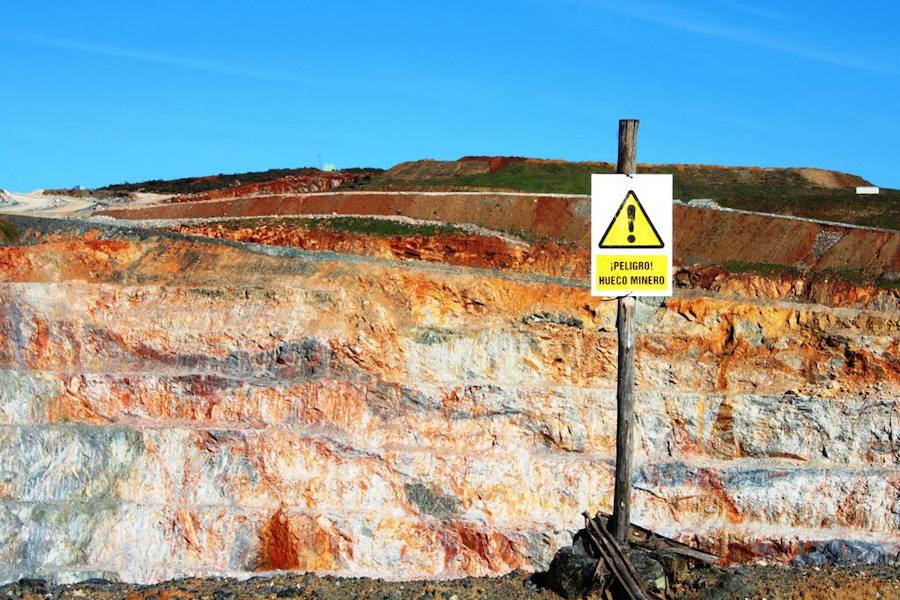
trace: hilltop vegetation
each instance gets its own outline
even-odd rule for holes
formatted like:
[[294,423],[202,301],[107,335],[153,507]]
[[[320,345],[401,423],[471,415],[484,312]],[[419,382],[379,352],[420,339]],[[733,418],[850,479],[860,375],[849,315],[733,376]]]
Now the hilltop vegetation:
[[[206,176],[181,178],[170,180],[152,180],[136,183],[125,183],[109,185],[93,191],[97,192],[145,192],[163,194],[194,194],[243,185],[264,183],[271,182],[290,177],[304,177],[323,173],[318,169],[310,167],[284,168],[229,174],[221,174]],[[355,179],[362,182],[366,181],[371,175],[380,173],[382,169],[366,168],[343,169],[342,172],[356,175]]]
[[0,242],[7,243],[13,243],[18,241],[19,235],[15,225],[4,219],[0,219]]
[[[706,198],[715,200],[721,206],[735,209],[782,214],[868,226],[900,230],[900,190],[883,189],[878,196],[856,195],[855,186],[871,184],[860,177],[837,172],[814,169],[787,169],[668,164],[642,165],[637,168],[640,173],[674,173],[674,197],[683,200]],[[590,173],[615,173],[615,164],[600,162],[574,162],[527,160],[509,161],[495,170],[487,159],[463,159],[459,161],[420,161],[402,164],[372,178],[362,189],[405,190],[482,190],[590,194]],[[480,167],[469,164],[481,162]]]
[[[861,177],[834,171],[804,168],[727,167],[710,165],[642,164],[637,167],[640,173],[674,173],[674,197],[683,200],[712,199],[722,207],[900,230],[900,190],[882,189],[880,195],[856,195],[855,186],[870,184]],[[539,193],[589,194],[591,173],[615,173],[615,165],[607,162],[571,162],[510,157],[475,156],[453,161],[420,160],[401,163],[388,170],[370,168],[340,170],[340,190],[399,191],[515,191]],[[310,191],[297,184],[297,180],[314,179],[323,172],[313,168],[296,168],[190,178],[110,185],[95,191],[102,193],[149,192],[178,195],[212,193],[208,197],[299,193]]]

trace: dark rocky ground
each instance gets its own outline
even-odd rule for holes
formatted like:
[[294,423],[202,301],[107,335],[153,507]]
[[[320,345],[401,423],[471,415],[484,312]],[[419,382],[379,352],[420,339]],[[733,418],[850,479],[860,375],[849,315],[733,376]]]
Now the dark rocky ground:
[[[557,595],[536,585],[534,577],[521,571],[498,578],[473,578],[449,581],[388,582],[368,579],[344,579],[306,575],[283,575],[239,581],[227,579],[182,579],[149,586],[142,586],[100,581],[92,581],[69,585],[52,585],[41,581],[27,580],[0,587],[0,598],[28,599],[169,600],[192,599],[221,600],[294,598],[298,599],[371,600],[415,599],[420,600],[515,599],[558,599]],[[712,568],[695,570],[685,574],[669,589],[668,598],[690,600],[826,600],[900,600],[900,566],[803,567],[802,568],[763,567],[727,569]]]

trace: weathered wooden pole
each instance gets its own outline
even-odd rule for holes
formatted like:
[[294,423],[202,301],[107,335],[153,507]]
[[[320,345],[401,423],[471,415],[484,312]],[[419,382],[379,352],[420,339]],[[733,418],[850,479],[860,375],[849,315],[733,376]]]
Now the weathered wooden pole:
[[[634,417],[635,346],[634,333],[634,321],[635,299],[632,295],[618,298],[617,324],[618,344],[617,402],[616,456],[614,501],[612,523],[612,533],[619,542],[626,541],[630,523],[631,480],[632,474],[632,436]],[[639,120],[623,119],[619,121],[617,173],[631,175],[635,173],[638,129]]]

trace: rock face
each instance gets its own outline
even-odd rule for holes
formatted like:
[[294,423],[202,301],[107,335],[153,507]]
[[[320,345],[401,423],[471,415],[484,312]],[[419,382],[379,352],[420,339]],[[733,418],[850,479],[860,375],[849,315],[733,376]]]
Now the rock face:
[[[121,219],[165,219],[317,215],[366,215],[397,216],[459,224],[471,224],[515,235],[524,232],[538,240],[549,240],[571,244],[578,252],[588,248],[590,237],[590,196],[503,193],[337,192],[332,193],[252,196],[203,202],[187,202],[150,206],[111,208],[97,214]],[[676,203],[673,209],[675,261],[685,266],[731,263],[762,267],[787,267],[802,273],[849,275],[854,280],[871,282],[882,278],[896,285],[900,280],[900,232],[826,224],[801,219],[750,213],[709,210]],[[587,252],[569,255],[564,260],[583,263],[567,276],[576,277],[589,270]],[[816,302],[830,304],[828,297]]]
[[[583,280],[264,247],[110,228],[84,233],[84,226],[18,218],[21,245],[0,248],[0,581],[35,575],[66,581],[94,576],[146,582],[185,575],[246,574],[284,569],[399,579],[485,575],[543,568],[581,525],[581,511],[611,510],[615,417],[615,303],[591,297]],[[638,303],[636,465],[632,514],[638,524],[736,560],[819,561],[849,558],[875,562],[895,557],[900,547],[900,318],[894,304],[797,300],[791,283],[698,275],[669,300]]]
[[267,181],[234,185],[217,189],[196,193],[179,194],[172,197],[169,202],[191,202],[243,197],[264,194],[290,194],[328,191],[354,180],[354,173],[336,172],[318,172],[314,174],[300,175],[290,175]]
[[176,230],[182,233],[246,242],[321,251],[326,250],[349,254],[398,259],[411,259],[455,265],[499,269],[511,271],[571,278],[590,278],[589,248],[560,244],[549,240],[529,244],[506,236],[473,234],[461,231],[441,232],[429,235],[364,235],[349,232],[299,227],[289,221],[246,225],[241,227],[227,226],[222,223],[179,225]]

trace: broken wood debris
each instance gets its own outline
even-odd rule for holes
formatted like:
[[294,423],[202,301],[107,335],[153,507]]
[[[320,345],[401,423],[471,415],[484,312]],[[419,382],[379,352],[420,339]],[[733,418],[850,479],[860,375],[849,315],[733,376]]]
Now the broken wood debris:
[[720,559],[716,556],[696,549],[633,524],[629,524],[627,542],[619,545],[609,530],[610,515],[599,511],[592,519],[584,512],[585,527],[574,534],[572,544],[559,549],[544,575],[546,585],[565,598],[574,599],[597,593],[604,598],[655,599],[666,592],[670,585],[676,585],[698,566],[710,567]]
[[[600,524],[585,511],[584,514],[587,537],[603,560],[598,565],[598,571],[605,562],[606,568],[620,586],[630,600],[663,600],[660,596],[645,591],[641,585],[640,580],[631,563],[613,536],[607,531],[605,526]],[[604,582],[604,587],[608,587],[611,581]]]
[[[662,536],[644,528],[631,523],[629,527],[627,538],[628,543],[649,550],[679,555],[694,560],[707,564],[714,564],[719,561],[719,556],[701,551],[681,542]],[[599,511],[594,518],[603,526],[608,529],[611,515]]]

